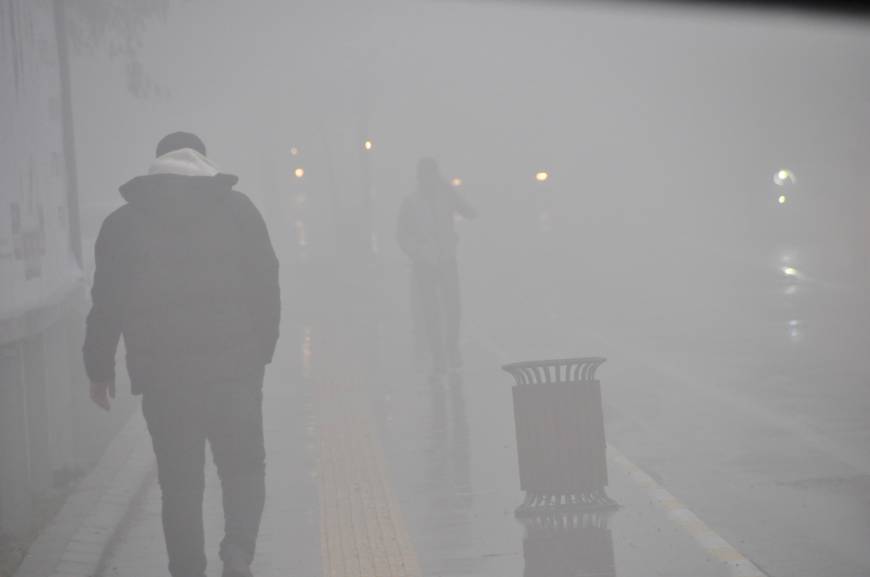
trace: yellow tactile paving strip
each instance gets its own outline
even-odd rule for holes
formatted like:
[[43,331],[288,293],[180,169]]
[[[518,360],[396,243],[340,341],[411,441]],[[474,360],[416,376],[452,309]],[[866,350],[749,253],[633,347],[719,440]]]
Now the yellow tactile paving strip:
[[324,577],[421,577],[422,573],[416,553],[411,543],[398,502],[390,484],[382,448],[379,442],[368,403],[359,393],[359,387],[322,383],[318,387],[320,453],[319,460],[319,487],[321,511],[321,551]]

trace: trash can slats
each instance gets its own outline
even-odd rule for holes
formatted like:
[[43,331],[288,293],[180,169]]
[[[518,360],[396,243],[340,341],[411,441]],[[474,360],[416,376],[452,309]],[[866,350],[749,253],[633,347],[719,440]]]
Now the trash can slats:
[[615,503],[606,496],[605,489],[607,484],[606,451],[600,382],[595,379],[595,371],[606,359],[597,357],[512,363],[503,367],[516,381],[513,391],[514,410],[521,489],[526,492],[526,500],[517,511],[518,515],[553,508],[569,508],[590,510],[615,507]]

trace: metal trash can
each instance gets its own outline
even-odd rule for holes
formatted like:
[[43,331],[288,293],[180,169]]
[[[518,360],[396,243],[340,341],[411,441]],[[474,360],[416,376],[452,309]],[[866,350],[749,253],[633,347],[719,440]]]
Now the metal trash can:
[[501,367],[513,376],[516,382],[513,393],[521,490],[526,492],[526,499],[516,512],[517,517],[526,517],[544,512],[569,510],[590,511],[612,509],[618,506],[606,493],[607,482],[606,451],[600,383],[595,378],[595,371],[606,359],[598,357],[512,363]]

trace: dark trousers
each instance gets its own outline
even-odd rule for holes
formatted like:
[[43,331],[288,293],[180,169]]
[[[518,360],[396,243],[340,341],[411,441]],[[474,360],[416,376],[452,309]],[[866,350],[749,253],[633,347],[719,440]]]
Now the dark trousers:
[[205,577],[206,563],[203,528],[203,511],[205,444],[209,442],[222,487],[225,522],[225,535],[220,547],[221,560],[226,561],[229,555],[248,563],[252,562],[265,499],[265,457],[262,414],[262,369],[243,382],[158,388],[144,391],[142,405],[144,414],[152,439],[157,461],[159,482],[162,492],[162,516],[170,573],[174,577]]
[[461,305],[458,268],[455,258],[435,263],[414,263],[413,270],[419,305],[434,366],[438,370],[444,369],[448,360],[455,364],[459,359],[459,338],[461,314]]

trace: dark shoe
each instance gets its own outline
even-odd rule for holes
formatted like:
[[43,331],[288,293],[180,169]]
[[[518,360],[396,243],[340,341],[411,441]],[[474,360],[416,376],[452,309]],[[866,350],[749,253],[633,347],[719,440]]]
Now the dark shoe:
[[252,573],[249,566],[242,553],[236,549],[229,549],[223,559],[224,563],[222,577],[253,577]]

